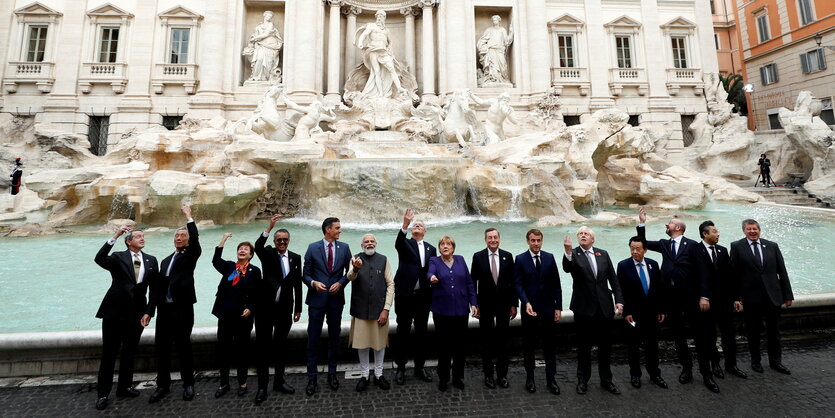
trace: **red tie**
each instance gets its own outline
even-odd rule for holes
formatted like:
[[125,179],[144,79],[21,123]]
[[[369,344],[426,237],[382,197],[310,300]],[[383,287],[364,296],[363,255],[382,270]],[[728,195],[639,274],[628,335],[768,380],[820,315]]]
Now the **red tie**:
[[329,242],[328,247],[328,255],[327,262],[328,272],[332,274],[333,268],[333,247],[332,249],[333,244]]

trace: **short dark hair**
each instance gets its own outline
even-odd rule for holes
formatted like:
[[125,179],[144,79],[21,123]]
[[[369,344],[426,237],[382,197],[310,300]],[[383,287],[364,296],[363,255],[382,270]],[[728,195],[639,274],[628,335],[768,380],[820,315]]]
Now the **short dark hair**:
[[246,241],[239,243],[236,248],[237,251],[238,249],[239,251],[240,247],[245,246],[249,247],[250,251],[250,261],[254,256],[254,246],[250,242]]
[[761,229],[761,228],[759,224],[756,220],[752,219],[749,218],[742,221],[742,229],[744,230],[747,225],[755,225],[759,228],[757,229]]
[[709,227],[715,227],[715,224],[710,220],[708,220],[703,222],[699,225],[699,229],[700,237],[704,238],[705,234],[709,233]]
[[335,222],[340,222],[338,218],[334,217],[328,217],[323,221],[322,226],[322,230],[323,234],[325,234],[327,228],[332,226]]
[[485,229],[484,233],[485,239],[489,232],[495,231],[500,235],[499,231],[495,228],[494,227],[490,227],[486,229]]
[[133,234],[136,232],[144,232],[143,230],[139,228],[135,228],[125,234],[125,236],[124,240],[126,244],[133,239]]
[[276,230],[274,234],[273,235],[274,240],[276,236],[276,235],[280,233],[285,233],[288,235],[288,239],[290,237],[290,233],[287,229],[283,228],[279,228],[281,229]]
[[633,242],[641,243],[643,248],[647,250],[647,242],[645,238],[640,236],[634,236],[629,239],[629,243],[630,247]]
[[528,241],[529,240],[531,235],[536,235],[542,237],[544,237],[543,233],[538,229],[533,228],[535,229],[530,229],[526,234],[526,241]]

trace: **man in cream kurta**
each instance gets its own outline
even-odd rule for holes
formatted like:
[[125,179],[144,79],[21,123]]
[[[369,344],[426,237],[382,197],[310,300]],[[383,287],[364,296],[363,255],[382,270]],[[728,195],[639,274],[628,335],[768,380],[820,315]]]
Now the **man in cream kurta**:
[[350,311],[352,318],[349,342],[352,348],[358,349],[361,372],[361,377],[356,387],[357,392],[364,391],[369,385],[369,351],[373,348],[375,355],[375,377],[374,384],[384,390],[388,390],[390,385],[383,375],[383,364],[385,349],[388,344],[388,316],[394,295],[394,283],[390,265],[386,257],[376,252],[376,238],[371,234],[365,234],[362,239],[363,252],[353,258],[347,278],[353,282]]

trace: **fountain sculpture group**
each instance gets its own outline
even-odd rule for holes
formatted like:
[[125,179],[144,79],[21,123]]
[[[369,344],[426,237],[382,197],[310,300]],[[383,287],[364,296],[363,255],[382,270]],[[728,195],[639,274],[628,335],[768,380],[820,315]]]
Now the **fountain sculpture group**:
[[[233,122],[219,117],[208,121],[187,119],[173,132],[158,127],[127,135],[102,158],[91,154],[86,136],[53,131],[47,124],[33,124],[4,114],[0,126],[9,142],[0,149],[0,159],[11,161],[15,155],[26,154],[29,164],[24,193],[0,198],[0,222],[22,224],[29,214],[49,212],[41,231],[64,225],[98,223],[114,218],[132,218],[145,224],[177,224],[176,210],[185,200],[216,223],[246,223],[261,213],[275,212],[320,218],[336,214],[344,221],[387,222],[409,205],[429,221],[468,214],[504,218],[532,218],[540,225],[554,225],[585,220],[574,207],[593,204],[616,205],[640,204],[672,209],[699,207],[709,199],[754,202],[761,198],[734,185],[727,180],[752,180],[756,174],[755,155],[768,151],[776,169],[771,174],[776,178],[790,170],[810,169],[812,178],[832,193],[834,181],[831,130],[816,117],[810,95],[802,92],[793,111],[782,109],[780,116],[790,141],[782,144],[756,144],[744,118],[734,114],[713,74],[706,75],[708,113],[699,115],[693,125],[696,141],[684,151],[685,166],[672,165],[666,160],[664,146],[672,130],[629,125],[627,113],[612,107],[586,115],[580,125],[565,126],[560,111],[560,97],[556,90],[547,91],[526,115],[516,116],[507,92],[483,98],[466,89],[450,92],[441,106],[418,99],[416,78],[393,53],[383,11],[378,11],[374,22],[361,26],[354,35],[354,45],[362,51],[362,61],[347,76],[341,103],[334,105],[315,100],[307,105],[297,104],[286,95],[277,68],[282,41],[268,11],[243,52],[253,63],[249,82],[267,84],[262,98],[252,116]],[[505,30],[497,16],[478,42],[479,86],[501,87],[507,83],[507,48],[513,40],[513,30]]]

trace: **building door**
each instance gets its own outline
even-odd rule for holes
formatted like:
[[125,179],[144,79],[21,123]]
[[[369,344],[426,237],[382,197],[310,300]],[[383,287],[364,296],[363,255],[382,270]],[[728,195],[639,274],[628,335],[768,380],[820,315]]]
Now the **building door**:
[[95,155],[102,156],[106,154],[107,148],[107,142],[109,126],[109,116],[90,116],[88,131],[88,139],[90,143],[90,151]]

